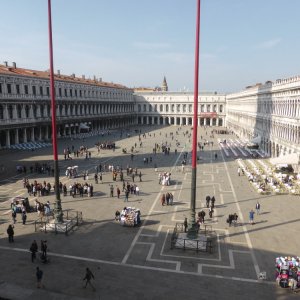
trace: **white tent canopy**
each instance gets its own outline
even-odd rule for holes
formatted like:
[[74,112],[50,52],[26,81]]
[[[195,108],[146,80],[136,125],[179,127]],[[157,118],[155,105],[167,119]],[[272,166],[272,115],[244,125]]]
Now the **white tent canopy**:
[[258,144],[258,146],[261,142],[261,137],[259,134],[258,136],[254,138],[249,142],[253,144]]
[[80,123],[80,124],[79,128],[82,129],[89,129],[90,127],[83,123]]
[[272,164],[276,165],[280,164],[293,165],[298,165],[299,161],[299,157],[297,153],[293,153],[291,154],[283,155],[275,158],[271,158],[270,161]]

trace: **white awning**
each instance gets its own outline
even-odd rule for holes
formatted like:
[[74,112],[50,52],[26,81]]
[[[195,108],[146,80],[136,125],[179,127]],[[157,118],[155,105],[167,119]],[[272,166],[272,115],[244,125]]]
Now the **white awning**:
[[65,127],[69,127],[69,125],[67,124],[65,124]]
[[290,165],[297,165],[299,162],[299,155],[297,153],[293,153],[291,154],[283,155],[275,158],[271,158],[270,161],[272,164],[277,165],[283,164]]
[[90,127],[83,123],[80,123],[80,124],[79,128],[82,129],[89,129]]
[[253,138],[250,142],[254,144],[258,144],[258,146],[261,142],[261,137],[259,134],[257,137]]

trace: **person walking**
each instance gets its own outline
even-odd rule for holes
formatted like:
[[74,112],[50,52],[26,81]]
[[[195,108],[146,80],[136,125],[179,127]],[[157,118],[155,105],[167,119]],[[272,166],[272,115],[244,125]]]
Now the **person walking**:
[[31,245],[30,249],[31,255],[31,259],[33,263],[36,258],[36,254],[38,251],[38,246],[36,240],[34,240]]
[[43,275],[43,271],[37,267],[36,270],[37,288],[44,288],[44,286],[42,282]]
[[85,280],[86,282],[84,288],[86,288],[88,284],[92,287],[93,291],[95,291],[95,287],[92,285],[91,280],[91,279],[95,279],[94,275],[93,274],[88,267],[87,269],[86,267],[86,273],[84,279],[83,277],[83,281]]
[[256,208],[257,214],[258,216],[260,213],[260,207],[261,207],[259,202],[257,201],[255,208]]
[[139,175],[139,179],[141,183],[142,181],[142,175],[140,170]]
[[26,211],[23,211],[22,214],[22,222],[24,226],[26,223],[27,218]]
[[249,221],[252,226],[254,223],[254,215],[255,213],[252,209],[249,213]]
[[10,224],[7,229],[7,231],[9,243],[13,243],[14,241],[14,228],[13,230],[14,226],[11,224]]
[[184,220],[184,231],[186,234],[188,225],[187,219],[186,217]]
[[128,188],[125,192],[125,197],[124,202],[128,202],[129,192]]
[[120,190],[118,186],[117,189],[117,198],[120,198]]
[[240,176],[241,170],[241,168],[239,166],[237,172],[238,172],[238,176]]

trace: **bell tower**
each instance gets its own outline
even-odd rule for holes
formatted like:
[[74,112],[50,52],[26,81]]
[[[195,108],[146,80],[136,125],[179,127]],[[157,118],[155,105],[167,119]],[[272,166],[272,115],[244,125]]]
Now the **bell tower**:
[[161,90],[165,92],[168,91],[168,87],[165,75],[163,81],[161,88]]

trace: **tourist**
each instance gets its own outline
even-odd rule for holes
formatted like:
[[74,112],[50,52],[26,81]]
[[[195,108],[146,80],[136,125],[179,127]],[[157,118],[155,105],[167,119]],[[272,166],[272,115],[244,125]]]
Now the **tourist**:
[[38,251],[38,246],[36,240],[34,240],[31,245],[30,249],[31,255],[31,259],[33,263],[36,258],[36,254]]
[[13,243],[14,241],[14,226],[11,224],[10,224],[7,229],[7,231],[9,243]]
[[259,202],[257,201],[255,208],[256,208],[257,214],[258,216],[260,213],[260,207],[261,207]]
[[91,286],[94,291],[95,291],[95,287],[92,285],[91,280],[92,279],[94,279],[94,275],[93,274],[89,269],[90,268],[86,268],[86,273],[84,278],[82,279],[86,281],[84,288],[86,288],[88,284]]
[[252,226],[254,223],[254,215],[255,213],[252,209],[249,213],[249,221]]
[[37,288],[44,288],[44,285],[42,284],[43,272],[43,271],[38,268],[40,267],[37,267],[36,270],[37,286]]

